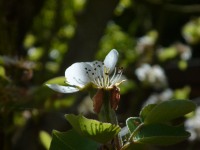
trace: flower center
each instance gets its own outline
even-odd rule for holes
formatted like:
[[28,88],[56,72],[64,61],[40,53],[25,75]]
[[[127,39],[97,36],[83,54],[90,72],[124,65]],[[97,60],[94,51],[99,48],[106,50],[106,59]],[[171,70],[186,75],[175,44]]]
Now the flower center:
[[90,80],[90,81],[96,88],[101,89],[112,89],[113,87],[114,86],[118,86],[121,82],[125,81],[121,79],[122,74],[123,70],[123,68],[122,67],[118,68],[115,67],[113,74],[110,69],[111,68],[106,67],[103,62],[97,61],[95,61],[91,64],[89,65],[92,67],[84,68],[87,75]]
[[123,73],[123,68],[115,68],[114,72],[110,77],[110,69],[105,66],[101,66],[103,67],[101,72],[101,70],[98,70],[97,72],[97,76],[92,79],[91,82],[99,88],[109,89],[113,88],[113,86],[122,81],[121,79],[122,71]]

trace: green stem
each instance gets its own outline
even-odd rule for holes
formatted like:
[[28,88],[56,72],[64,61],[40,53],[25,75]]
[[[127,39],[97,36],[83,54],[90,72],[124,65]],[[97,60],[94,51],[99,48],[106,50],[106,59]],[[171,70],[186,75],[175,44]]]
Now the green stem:
[[107,122],[112,124],[116,124],[116,125],[118,124],[116,115],[114,110],[111,108],[110,101],[109,91],[104,91],[104,95],[105,94],[103,99],[103,103],[99,114],[98,113],[99,120],[103,122]]
[[127,142],[121,149],[122,150],[124,150],[129,147],[130,144],[133,143],[133,140],[132,140],[137,134],[144,125],[144,123],[141,123],[132,133],[129,138]]
[[[118,125],[118,123],[116,115],[115,110],[114,111],[111,107],[110,100],[111,96],[110,98],[110,91],[104,91],[104,94],[102,106],[99,115],[98,113],[99,121],[106,122],[113,124]],[[114,144],[115,144],[113,148],[111,149],[115,149],[119,150],[122,146],[122,143],[120,137],[117,135],[118,136],[114,137]]]
[[133,137],[137,136],[136,135],[144,125],[144,123],[141,123],[134,131],[134,133],[133,131],[128,140],[128,142],[132,142]]

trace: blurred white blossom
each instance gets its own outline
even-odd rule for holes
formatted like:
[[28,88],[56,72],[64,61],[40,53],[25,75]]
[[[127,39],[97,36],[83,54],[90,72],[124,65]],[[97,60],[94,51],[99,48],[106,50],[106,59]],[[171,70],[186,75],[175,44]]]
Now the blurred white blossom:
[[192,56],[192,52],[191,48],[188,45],[178,42],[168,47],[161,47],[157,49],[157,57],[158,57],[160,61],[165,61],[173,59],[177,57],[180,57],[180,59],[185,61],[189,60]]
[[187,45],[180,43],[176,43],[175,47],[176,47],[179,53],[182,60],[189,60],[192,56],[192,52],[191,48]]
[[61,58],[60,53],[57,49],[53,49],[49,54],[50,58],[55,59],[59,58],[60,56]]
[[145,52],[145,50],[146,50],[153,47],[153,45],[154,45],[157,38],[157,32],[153,31],[150,32],[146,35],[138,39],[136,47],[136,52],[139,54],[141,54]]
[[151,66],[148,64],[144,64],[140,67],[135,70],[136,75],[140,81],[147,83],[156,88],[158,88],[165,87],[167,84],[167,79],[163,69],[158,65]]
[[200,106],[198,107],[197,108],[195,112],[195,115],[194,116],[190,118],[185,121],[185,126],[187,130],[191,133],[191,137],[190,135],[189,140],[193,141],[194,140],[200,140]]
[[154,93],[151,95],[149,97],[146,102],[142,105],[145,106],[149,104],[153,104],[169,100],[171,99],[173,95],[173,91],[172,90],[168,88],[169,89],[167,89],[160,93]]

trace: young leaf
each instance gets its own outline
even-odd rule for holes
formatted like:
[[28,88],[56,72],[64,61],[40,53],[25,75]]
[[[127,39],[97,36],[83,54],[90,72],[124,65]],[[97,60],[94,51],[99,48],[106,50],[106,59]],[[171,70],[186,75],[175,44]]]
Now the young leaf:
[[94,149],[98,149],[99,145],[99,144],[94,141],[82,136],[75,131],[74,130],[70,130],[67,132],[61,132],[54,130],[53,131],[53,136],[50,147],[50,150],[77,150],[81,149],[82,150]]
[[183,126],[173,127],[175,126],[170,126],[163,124],[148,124],[144,125],[133,139],[135,143],[151,144],[158,145],[171,145],[182,141],[186,139],[190,136],[190,133],[189,133],[185,131]]
[[105,143],[111,140],[116,135],[117,135],[120,130],[120,127],[117,125],[112,125],[114,124],[100,122],[96,120],[90,119],[85,118],[84,116],[80,115],[77,116],[72,114],[67,114],[69,115],[65,115],[66,118],[75,130],[82,135],[92,139],[96,141],[101,143]]
[[157,104],[150,104],[142,108],[142,110],[140,112],[140,116],[143,122],[144,120],[142,119],[146,118],[146,117],[152,110]]
[[166,101],[156,105],[156,106],[153,105],[147,106],[147,108],[142,109],[142,111],[140,114],[140,116],[145,124],[156,123],[160,123],[169,121],[179,117],[184,116],[184,115],[189,113],[195,110],[196,106],[197,105],[193,102],[189,100],[169,100],[171,101]]
[[126,124],[130,132],[130,133],[134,132],[138,125],[141,123],[141,119],[138,117],[131,117],[126,120]]

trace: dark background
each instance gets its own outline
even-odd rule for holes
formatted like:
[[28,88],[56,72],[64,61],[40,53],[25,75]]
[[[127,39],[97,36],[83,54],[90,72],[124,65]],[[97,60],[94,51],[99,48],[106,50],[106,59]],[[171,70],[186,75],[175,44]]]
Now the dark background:
[[[1,0],[0,3],[0,109],[0,149],[28,150],[44,149],[39,136],[41,131],[45,131],[50,134],[53,129],[61,131],[65,131],[70,128],[68,123],[64,118],[64,114],[69,113],[73,113],[77,114],[77,108],[87,95],[86,91],[75,94],[62,94],[52,91],[43,85],[48,80],[54,77],[63,76],[66,68],[74,62],[87,61],[91,61],[95,59],[103,60],[105,56],[113,47],[119,51],[120,57],[118,64],[124,67],[124,74],[132,84],[124,87],[121,97],[118,113],[120,122],[123,126],[127,117],[133,116],[137,116],[144,101],[153,93],[161,93],[166,87],[156,89],[149,85],[145,85],[138,80],[134,70],[144,63],[152,65],[159,64],[164,70],[168,80],[168,88],[172,89],[175,94],[178,89],[182,94],[180,97],[174,94],[174,98],[182,98],[194,100],[199,106],[200,86],[200,24],[198,18],[200,15],[200,2],[196,0],[98,0],[10,0]],[[169,47],[178,42],[183,43],[191,48],[192,52],[192,57],[188,60],[181,60],[178,54],[164,61],[159,60],[156,50],[161,47]],[[141,56],[136,53],[137,40],[141,37],[153,30],[158,34],[155,42],[150,47],[146,47],[144,52]],[[177,145],[163,148],[152,146],[146,146],[142,149],[185,149],[189,150],[198,149],[198,140],[191,143],[187,141]],[[194,41],[190,41],[183,37],[185,32],[183,29],[191,21],[196,25],[194,30],[191,34]],[[187,67],[182,70],[178,64],[182,61]],[[95,115],[89,113],[87,117],[95,117]]]

